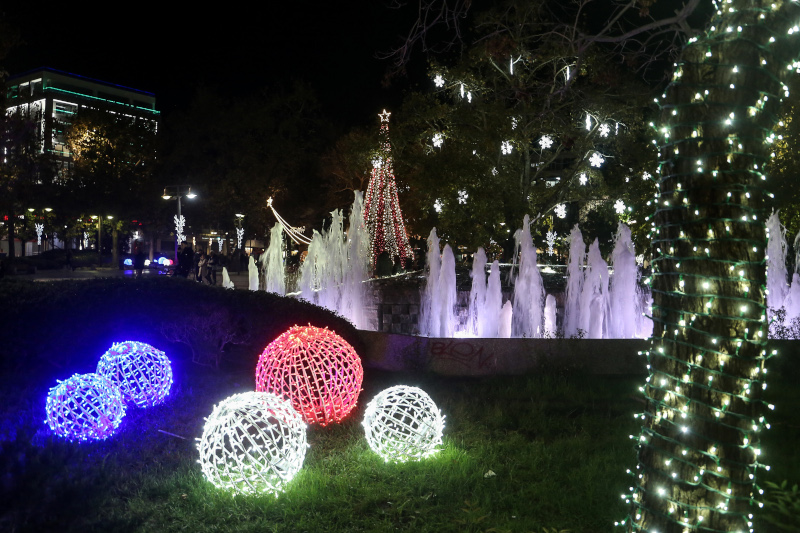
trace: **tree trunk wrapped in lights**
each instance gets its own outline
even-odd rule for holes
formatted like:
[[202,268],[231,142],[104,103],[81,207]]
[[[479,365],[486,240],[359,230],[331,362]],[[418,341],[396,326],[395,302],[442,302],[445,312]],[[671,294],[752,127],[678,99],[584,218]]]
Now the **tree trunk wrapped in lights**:
[[765,296],[766,198],[764,167],[768,159],[780,101],[789,92],[780,77],[798,68],[794,52],[800,48],[795,23],[800,22],[800,6],[795,2],[729,0],[716,3],[717,13],[708,31],[688,43],[662,100],[662,124],[659,130],[660,180],[652,232],[653,258],[654,333],[648,358],[650,375],[643,389],[647,404],[638,441],[638,462],[630,492],[624,496],[631,504],[631,513],[624,523],[627,530],[664,533],[751,531],[760,491],[755,479],[760,464],[759,431],[769,426],[762,415],[761,389],[765,388],[765,362],[768,358]]
[[378,257],[383,251],[387,252],[394,263],[398,257],[402,264],[413,256],[409,243],[399,203],[395,178],[393,171],[391,143],[389,137],[388,125],[390,113],[384,110],[381,114],[380,141],[381,147],[380,154],[373,162],[373,169],[366,196],[364,213],[370,236],[370,249],[372,265],[375,269]]

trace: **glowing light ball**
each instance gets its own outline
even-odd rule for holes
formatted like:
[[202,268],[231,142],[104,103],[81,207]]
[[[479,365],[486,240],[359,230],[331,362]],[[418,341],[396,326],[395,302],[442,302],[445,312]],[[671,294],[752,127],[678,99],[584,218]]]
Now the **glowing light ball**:
[[427,393],[416,387],[398,385],[381,391],[367,406],[363,423],[367,440],[371,449],[386,461],[403,462],[425,458],[437,452],[441,444],[445,418]]
[[231,396],[216,405],[206,421],[202,436],[198,441],[199,459],[205,478],[217,487],[240,493],[268,492],[277,495],[301,468],[308,448],[306,432],[307,426],[289,401],[267,392],[247,392]]
[[64,381],[59,381],[57,386],[50,389],[46,402],[47,424],[58,436],[73,440],[100,440],[111,436],[117,428],[125,414],[126,407],[120,389],[105,377],[93,373],[91,374],[76,374]]
[[256,390],[271,392],[288,399],[307,423],[325,426],[332,422],[338,422],[349,414],[356,405],[363,379],[363,370],[360,358],[350,344],[330,330],[311,326],[300,327],[294,326],[282,334],[267,346],[259,358],[256,370]]
[[150,407],[162,403],[169,393],[173,379],[171,364],[165,353],[148,344],[135,341],[126,341],[119,343],[114,343],[110,349],[103,355],[98,363],[97,372],[107,378],[119,387],[126,402],[134,404],[138,407]]

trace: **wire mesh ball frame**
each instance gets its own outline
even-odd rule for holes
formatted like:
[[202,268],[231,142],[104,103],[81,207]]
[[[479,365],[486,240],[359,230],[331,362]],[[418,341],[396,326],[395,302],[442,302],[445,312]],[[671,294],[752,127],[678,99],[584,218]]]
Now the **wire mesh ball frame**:
[[247,392],[231,396],[216,405],[206,421],[201,438],[197,439],[201,468],[206,479],[218,488],[229,490],[237,494],[245,494],[266,492],[278,495],[301,469],[307,449],[307,426],[289,401],[267,392]]
[[388,462],[403,462],[422,459],[430,456],[439,451],[444,427],[444,416],[427,393],[420,388],[402,385],[397,385],[384,390],[377,395],[367,405],[363,422],[366,438],[370,448]]
[[326,328],[310,326],[293,326],[269,344],[259,358],[256,370],[256,390],[271,392],[288,399],[307,423],[325,426],[333,422],[339,422],[355,408],[362,387],[363,371],[361,360],[352,346],[336,333]]
[[83,441],[105,439],[115,432],[126,412],[126,406],[121,392],[117,386],[105,377],[95,373],[89,374],[75,374],[49,390],[46,401],[46,422],[55,434],[66,439]]
[[173,381],[173,375],[170,361],[164,352],[159,350],[148,344],[136,341],[127,341],[119,343],[115,343],[100,359],[97,366],[97,373],[103,375],[119,387],[126,402],[132,403],[138,407],[151,407],[162,403],[168,395]]

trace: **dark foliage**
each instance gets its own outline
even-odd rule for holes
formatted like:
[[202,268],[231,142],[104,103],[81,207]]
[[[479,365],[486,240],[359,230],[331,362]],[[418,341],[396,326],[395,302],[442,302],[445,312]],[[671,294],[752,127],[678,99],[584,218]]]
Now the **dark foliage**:
[[[182,357],[205,347],[170,344],[161,332],[171,324],[203,319],[202,309],[224,310],[229,321],[236,324],[246,342],[237,346],[229,358],[226,351],[219,359],[221,366],[231,368],[254,367],[258,356],[267,344],[291,326],[309,324],[332,329],[361,351],[356,330],[347,320],[319,307],[300,301],[263,292],[237,291],[205,286],[180,279],[104,279],[44,283],[5,279],[0,282],[0,322],[11,335],[11,342],[0,344],[0,369],[4,372],[37,373],[43,379],[50,376],[64,379],[73,374],[93,371],[99,357],[115,342],[134,340],[150,343],[166,351],[174,361],[176,353]],[[209,342],[203,335],[197,342]]]

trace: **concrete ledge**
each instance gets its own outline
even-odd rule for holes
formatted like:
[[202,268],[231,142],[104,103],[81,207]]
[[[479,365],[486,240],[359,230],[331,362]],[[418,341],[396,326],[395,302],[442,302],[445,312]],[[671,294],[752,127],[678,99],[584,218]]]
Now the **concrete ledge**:
[[649,342],[645,340],[599,339],[547,339],[445,338],[433,338],[359,330],[366,352],[361,356],[365,367],[394,371],[431,372],[444,375],[463,376],[508,375],[563,369],[599,375],[646,374],[646,358],[637,354],[648,347]]

